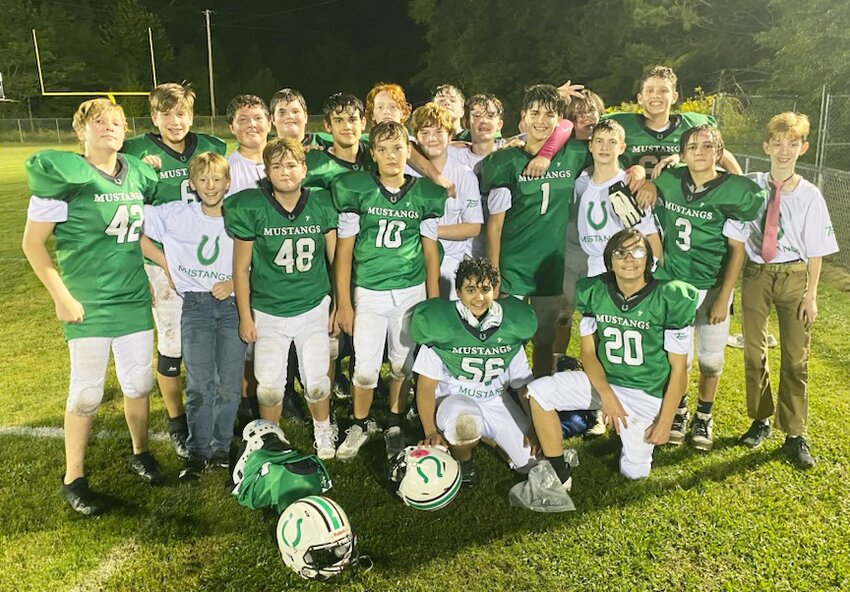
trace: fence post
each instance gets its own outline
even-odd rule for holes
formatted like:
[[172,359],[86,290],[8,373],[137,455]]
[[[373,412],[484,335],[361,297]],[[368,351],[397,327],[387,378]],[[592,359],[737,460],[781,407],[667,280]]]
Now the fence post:
[[58,143],[60,144],[62,143],[61,138],[59,126],[58,118],[56,118],[55,121],[57,136]]
[[132,117],[131,119],[132,131],[132,135],[135,136],[137,135],[136,128],[135,117]]
[[20,143],[24,143],[24,138],[23,136],[21,120],[17,119],[18,128],[20,139]]

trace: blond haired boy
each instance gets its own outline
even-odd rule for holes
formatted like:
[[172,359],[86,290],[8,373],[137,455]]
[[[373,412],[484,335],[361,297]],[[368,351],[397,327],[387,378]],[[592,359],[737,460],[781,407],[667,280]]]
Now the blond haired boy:
[[[824,198],[819,189],[796,173],[796,160],[808,150],[809,119],[803,114],[788,112],[775,115],[769,122],[763,149],[770,158],[770,171],[766,173],[750,173],[749,177],[771,194],[753,222],[733,225],[739,240],[744,241],[748,260],[743,271],[742,296],[745,369],[748,415],[754,422],[739,441],[746,446],[756,449],[770,434],[769,418],[776,413],[775,426],[787,435],[782,450],[799,468],[809,468],[816,464],[805,437],[808,411],[808,363],[812,327],[817,314],[817,291],[823,257],[838,251],[838,245]],[[776,309],[779,323],[781,351],[780,379],[777,395],[778,405],[774,404],[769,375],[767,341],[768,316],[772,307]]]

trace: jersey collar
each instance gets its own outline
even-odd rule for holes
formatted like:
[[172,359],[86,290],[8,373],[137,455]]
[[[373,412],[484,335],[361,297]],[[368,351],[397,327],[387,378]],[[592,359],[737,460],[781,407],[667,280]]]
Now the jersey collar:
[[647,118],[642,115],[638,115],[638,122],[643,131],[657,140],[664,140],[673,132],[678,129],[681,124],[681,116],[677,114],[670,115],[670,122],[668,127],[662,131],[657,131],[652,129],[647,126]]
[[651,279],[646,286],[630,297],[626,298],[619,291],[616,281],[612,273],[605,273],[605,280],[610,298],[617,308],[623,312],[627,312],[635,308],[654,290],[657,285],[657,280]]
[[396,193],[391,192],[384,186],[380,182],[377,172],[373,172],[372,176],[380,191],[384,198],[391,202],[392,204],[396,204],[401,201],[416,182],[417,178],[406,174],[404,175],[405,181],[400,190]]
[[185,138],[184,143],[184,151],[181,153],[177,152],[163,142],[159,134],[148,133],[147,136],[155,145],[174,159],[187,164],[196,151],[198,144],[198,139],[196,133],[189,132]]
[[81,157],[86,164],[94,171],[103,178],[117,185],[124,185],[129,172],[129,167],[127,162],[122,153],[118,153],[116,164],[116,173],[113,175],[108,174],[95,166],[81,155]]
[[306,207],[310,196],[310,189],[305,187],[301,187],[301,193],[295,207],[291,212],[286,210],[276,199],[270,183],[266,178],[259,182],[259,187],[273,208],[281,215],[290,221],[296,220]]
[[363,141],[358,141],[358,150],[355,162],[349,162],[341,159],[330,151],[330,148],[324,151],[329,158],[344,168],[355,171],[359,171],[364,170],[365,160],[365,154],[368,149]]
[[693,181],[689,170],[686,168],[682,176],[681,185],[681,190],[685,200],[690,203],[705,196],[725,181],[730,177],[730,173],[723,171],[718,171],[718,176],[704,185],[698,190]]

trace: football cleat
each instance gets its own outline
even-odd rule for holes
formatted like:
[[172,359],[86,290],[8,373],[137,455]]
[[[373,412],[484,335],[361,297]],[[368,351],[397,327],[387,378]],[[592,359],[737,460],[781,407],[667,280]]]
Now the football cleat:
[[87,478],[83,477],[79,477],[69,484],[62,483],[60,491],[62,496],[73,510],[85,516],[96,516],[102,514],[105,509],[104,501],[94,492],[89,488]]
[[276,529],[277,543],[284,563],[302,578],[314,580],[325,580],[339,574],[348,566],[357,562],[356,541],[347,515],[337,503],[326,497],[312,495],[300,499],[286,507],[279,518]]
[[191,456],[179,473],[178,478],[181,481],[191,481],[198,480],[207,468],[207,463],[206,459],[196,456]]
[[314,427],[314,447],[317,451],[317,455],[320,459],[325,460],[333,459],[336,454],[336,444],[337,436],[333,428],[333,424],[323,428]]
[[146,451],[137,455],[131,455],[128,460],[127,467],[128,471],[138,476],[144,481],[152,485],[161,485],[165,483],[165,478],[161,471],[158,461],[151,455],[149,451]]
[[437,510],[446,506],[458,495],[462,482],[460,465],[444,446],[409,446],[397,455],[389,471],[390,482],[397,488],[396,493],[405,504],[416,509],[430,511]]
[[681,445],[685,440],[689,415],[687,409],[681,408],[677,410],[672,423],[669,438],[669,443],[675,445]]
[[704,451],[710,451],[713,446],[713,439],[712,435],[713,429],[713,419],[711,414],[696,412],[691,428],[691,443],[696,449]]
[[399,426],[394,426],[387,429],[384,435],[387,458],[393,458],[405,448],[405,440],[403,432]]

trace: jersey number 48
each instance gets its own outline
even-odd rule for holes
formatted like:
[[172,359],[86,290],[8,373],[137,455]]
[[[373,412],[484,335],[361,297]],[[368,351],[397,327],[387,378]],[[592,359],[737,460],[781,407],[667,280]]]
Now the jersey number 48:
[[315,241],[311,238],[306,237],[298,239],[285,239],[282,244],[273,262],[284,269],[286,273],[292,273],[297,270],[299,272],[305,272],[311,270],[313,258],[315,251]]

